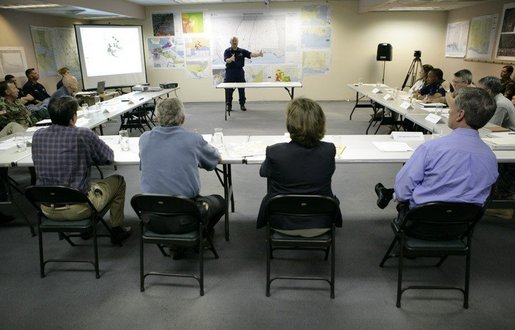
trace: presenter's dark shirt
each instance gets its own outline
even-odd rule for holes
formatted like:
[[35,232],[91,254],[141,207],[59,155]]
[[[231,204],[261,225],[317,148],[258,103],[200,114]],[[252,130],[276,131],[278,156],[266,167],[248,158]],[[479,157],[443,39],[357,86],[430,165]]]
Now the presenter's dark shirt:
[[[336,149],[333,143],[321,142],[311,149],[292,141],[288,143],[280,143],[267,147],[266,152],[266,159],[262,164],[260,170],[260,176],[267,178],[267,194],[263,199],[259,212],[257,224],[258,228],[265,226],[266,222],[265,206],[271,197],[281,194],[303,194],[322,195],[334,197],[331,187],[331,179],[335,169],[335,161]],[[288,230],[293,229],[318,228],[326,228],[327,226],[323,224],[326,219],[319,219],[321,222],[316,222],[306,226],[305,219],[301,219],[289,217],[278,220],[280,224],[274,223],[275,228]],[[336,225],[341,227],[341,214],[339,214]]]
[[243,72],[243,68],[245,64],[245,58],[251,58],[251,52],[245,49],[239,48],[233,50],[231,46],[224,51],[224,62],[234,54],[235,54],[235,61],[230,63],[226,63],[226,82],[231,82],[229,81],[237,82],[233,80],[242,76]]
[[34,98],[35,100],[42,101],[50,97],[45,88],[42,84],[38,83],[33,83],[33,82],[29,80],[24,84],[23,89],[26,93],[31,94]]

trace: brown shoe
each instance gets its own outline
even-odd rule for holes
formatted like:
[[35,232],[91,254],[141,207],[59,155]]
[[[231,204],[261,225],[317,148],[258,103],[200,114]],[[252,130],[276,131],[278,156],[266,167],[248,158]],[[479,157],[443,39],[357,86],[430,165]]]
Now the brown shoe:
[[507,220],[511,220],[513,218],[514,210],[512,209],[487,209],[485,212],[486,215],[492,216],[503,219]]

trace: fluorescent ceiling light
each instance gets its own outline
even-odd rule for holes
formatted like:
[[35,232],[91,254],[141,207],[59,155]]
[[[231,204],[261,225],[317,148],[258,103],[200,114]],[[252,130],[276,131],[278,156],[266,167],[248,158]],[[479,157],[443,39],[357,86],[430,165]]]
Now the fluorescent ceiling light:
[[220,3],[223,1],[217,0],[173,0],[173,3],[180,4],[195,4],[212,3]]
[[50,8],[61,7],[61,5],[57,4],[14,4],[10,5],[0,5],[0,8],[9,9],[31,9],[46,8]]

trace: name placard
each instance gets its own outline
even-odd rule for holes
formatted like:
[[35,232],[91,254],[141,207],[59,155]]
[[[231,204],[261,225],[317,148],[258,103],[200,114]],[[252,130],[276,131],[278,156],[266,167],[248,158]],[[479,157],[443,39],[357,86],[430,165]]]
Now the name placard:
[[429,115],[425,117],[425,121],[426,120],[434,124],[438,123],[442,117],[432,113],[430,114]]
[[405,101],[401,103],[400,107],[405,110],[407,110],[411,108],[413,108],[410,102]]
[[394,98],[391,94],[387,94],[383,96],[384,100],[394,100]]
[[375,88],[371,91],[373,92],[371,93],[378,94],[383,92],[378,88]]

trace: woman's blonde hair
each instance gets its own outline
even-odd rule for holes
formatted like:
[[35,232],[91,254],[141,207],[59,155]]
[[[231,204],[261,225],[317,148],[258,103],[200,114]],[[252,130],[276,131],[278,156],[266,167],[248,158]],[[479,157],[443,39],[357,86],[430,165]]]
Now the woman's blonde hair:
[[300,97],[289,102],[286,113],[286,126],[291,138],[295,142],[308,147],[312,147],[318,144],[325,134],[325,115],[322,109],[318,103],[310,99]]

